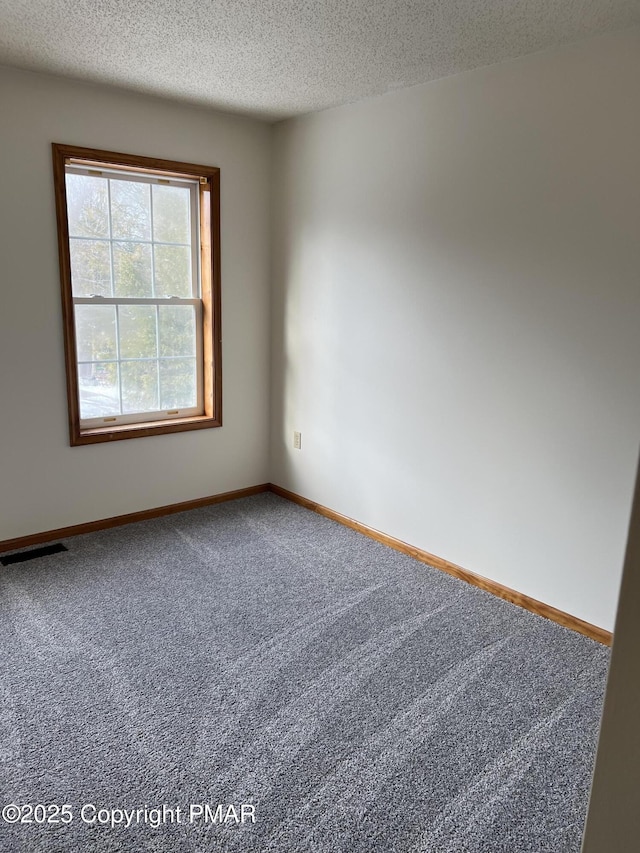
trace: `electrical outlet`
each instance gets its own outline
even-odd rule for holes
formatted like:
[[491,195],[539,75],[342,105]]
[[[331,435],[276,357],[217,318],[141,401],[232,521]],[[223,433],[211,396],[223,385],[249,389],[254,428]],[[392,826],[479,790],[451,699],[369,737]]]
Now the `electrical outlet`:
[[293,447],[300,450],[301,448],[301,432],[298,431],[294,431],[293,436]]

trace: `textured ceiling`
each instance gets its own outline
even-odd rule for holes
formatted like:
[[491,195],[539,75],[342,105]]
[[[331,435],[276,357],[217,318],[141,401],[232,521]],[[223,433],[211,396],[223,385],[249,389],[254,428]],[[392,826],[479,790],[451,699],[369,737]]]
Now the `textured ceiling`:
[[0,0],[0,64],[43,71],[157,94],[274,120],[347,102],[501,61],[604,32],[640,24],[640,0]]

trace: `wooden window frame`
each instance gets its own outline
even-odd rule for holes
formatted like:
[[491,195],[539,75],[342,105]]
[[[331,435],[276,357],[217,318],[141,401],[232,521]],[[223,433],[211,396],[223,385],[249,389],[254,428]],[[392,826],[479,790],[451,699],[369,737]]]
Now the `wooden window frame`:
[[[220,246],[220,168],[55,143],[52,143],[53,164],[64,337],[70,444],[75,446],[222,426],[221,311]],[[124,171],[145,172],[161,178],[199,178],[200,231],[200,261],[203,349],[203,391],[204,413],[181,418],[83,428],[80,421],[78,370],[74,310],[71,276],[70,249],[65,176],[65,166],[76,161],[98,169],[112,167]]]

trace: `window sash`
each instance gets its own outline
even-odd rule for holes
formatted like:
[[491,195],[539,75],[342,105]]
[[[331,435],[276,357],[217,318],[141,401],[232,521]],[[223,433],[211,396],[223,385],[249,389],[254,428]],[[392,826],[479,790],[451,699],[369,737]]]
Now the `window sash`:
[[202,300],[198,298],[179,297],[175,296],[165,297],[105,297],[98,295],[87,297],[73,296],[73,304],[106,305],[159,305],[163,306],[180,305],[193,305],[197,306],[202,304]]
[[[169,307],[185,305],[195,307],[195,341],[196,387],[197,402],[195,407],[147,410],[139,412],[89,418],[80,418],[80,426],[84,429],[98,428],[110,424],[115,426],[151,421],[198,416],[205,414],[203,368],[204,364],[203,317],[203,307],[202,300],[173,297],[165,298],[157,298],[73,297],[75,322],[75,305],[116,305],[116,330],[119,324],[117,306],[135,305]],[[158,349],[155,356],[128,358],[121,357],[119,350],[119,339],[116,331],[116,342],[117,352],[114,358],[95,361],[78,358],[76,352],[76,367],[78,378],[78,406],[80,411],[81,386],[79,365],[94,364],[118,364],[118,385],[120,408],[122,408],[122,381],[120,365],[134,363],[168,361],[183,358],[190,358],[194,356],[160,356]],[[159,348],[160,341],[158,337],[155,344]],[[156,324],[159,318],[156,313]]]
[[[158,175],[130,170],[122,171],[114,167],[100,166],[86,167],[70,163],[65,165],[65,175],[72,174],[88,177],[102,177],[107,181],[111,179],[136,183],[144,183],[150,185],[180,187],[190,190],[190,244],[157,240],[153,239],[153,231],[149,240],[114,237],[112,230],[111,194],[109,189],[109,205],[108,218],[110,235],[106,237],[97,237],[82,235],[68,235],[69,240],[83,240],[108,243],[110,247],[111,284],[113,289],[113,243],[129,242],[152,246],[152,252],[154,246],[189,246],[191,250],[191,272],[192,294],[195,298],[201,296],[201,260],[199,248],[200,220],[199,188],[201,180],[195,179],[172,177],[164,178]],[[153,221],[153,205],[151,205],[151,216]]]
[[[153,239],[153,204],[151,199],[151,239],[114,237],[113,233],[110,183],[107,182],[109,235],[101,237],[70,235],[70,240],[88,240],[109,244],[110,261],[111,289],[114,293],[113,243],[128,242],[152,246],[152,253],[155,246],[184,246],[190,249],[192,298],[174,296],[160,297],[109,297],[98,295],[86,297],[72,295],[75,322],[75,305],[108,305],[121,306],[128,305],[165,306],[191,305],[195,307],[196,406],[183,408],[146,410],[138,412],[90,418],[79,418],[80,429],[96,428],[110,424],[114,426],[204,415],[203,340],[203,308],[200,296],[201,289],[199,239],[200,225],[199,196],[199,181],[167,178],[131,171],[123,172],[114,168],[92,168],[75,165],[66,165],[65,174],[103,178],[108,182],[114,180],[158,186],[182,187],[189,190],[190,210],[190,243],[171,242]],[[117,381],[120,409],[123,405],[121,364],[125,363],[168,360],[157,351],[155,357],[123,359],[119,352],[119,337],[116,331],[117,357],[107,362],[118,366],[118,377]],[[81,400],[80,365],[95,363],[78,359],[76,352],[76,366],[78,378],[78,406],[80,412]],[[116,330],[119,324],[116,306]],[[159,338],[155,343],[159,348]]]

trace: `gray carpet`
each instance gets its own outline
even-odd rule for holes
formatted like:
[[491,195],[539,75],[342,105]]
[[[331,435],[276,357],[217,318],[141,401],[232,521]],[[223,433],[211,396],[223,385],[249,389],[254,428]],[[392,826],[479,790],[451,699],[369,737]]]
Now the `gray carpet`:
[[[68,551],[0,569],[0,804],[69,804],[67,812],[45,814],[66,822],[39,824],[44,811],[20,812],[32,823],[0,824],[0,850],[14,853],[227,851],[231,853],[534,853],[579,851],[604,690],[608,649],[493,597],[273,495],[260,496],[67,540]],[[140,809],[128,828],[88,821],[110,820],[113,808]],[[158,827],[162,804],[174,809]]]

